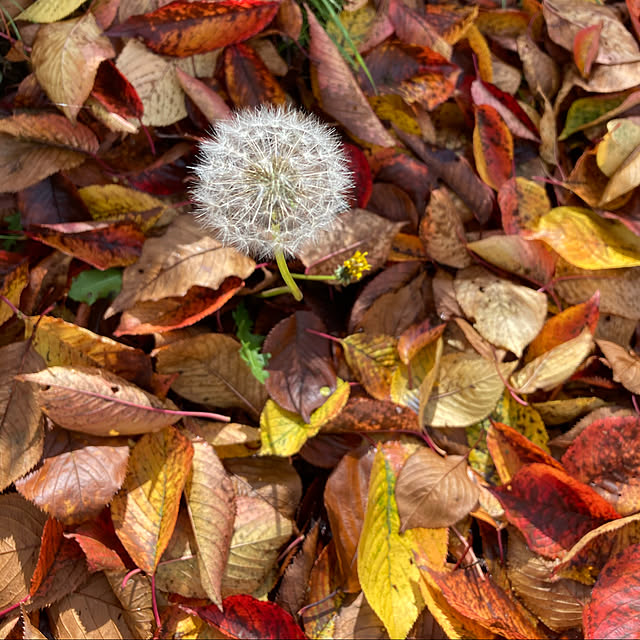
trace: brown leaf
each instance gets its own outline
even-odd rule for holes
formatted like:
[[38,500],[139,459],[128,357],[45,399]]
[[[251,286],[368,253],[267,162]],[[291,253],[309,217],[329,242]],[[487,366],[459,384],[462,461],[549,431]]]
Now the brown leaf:
[[173,427],[167,427],[163,431],[144,435],[132,450],[127,473],[121,492],[117,494],[111,505],[111,513],[116,533],[139,568],[150,574],[154,573],[161,556],[168,544],[177,518],[181,495],[191,466],[193,449],[189,440]]
[[368,492],[369,478],[375,455],[373,447],[366,450],[350,453],[343,457],[327,481],[324,493],[324,503],[333,535],[338,565],[342,579],[342,587],[346,592],[355,593],[361,588],[358,580],[356,554],[359,540],[364,521]]
[[230,335],[208,333],[178,341],[161,348],[157,352],[157,368],[159,373],[167,375],[178,373],[178,377],[171,385],[173,390],[180,395],[194,402],[216,407],[242,407],[258,416],[267,398],[266,388],[252,375],[248,366],[240,357],[240,344]]
[[344,59],[335,45],[321,26],[312,11],[307,8],[307,16],[311,38],[310,49],[312,68],[316,74],[318,90],[322,107],[326,113],[337,119],[348,130],[358,138],[370,144],[386,147],[394,146],[394,140],[374,113],[365,96]]
[[37,393],[37,398],[43,410],[54,422],[67,429],[100,436],[111,435],[128,435],[157,431],[176,422],[180,416],[173,413],[174,405],[168,401],[164,402],[110,372],[91,367],[69,367],[55,366],[33,374],[22,374],[16,379],[37,383],[41,387]]
[[28,236],[32,238],[81,260],[101,270],[115,267],[131,265],[137,261],[141,253],[145,235],[133,224],[126,222],[107,223],[103,222],[72,222],[70,223],[35,225],[29,228]]
[[152,600],[152,591],[149,577],[139,574],[129,575],[127,583],[123,587],[123,580],[129,572],[124,570],[105,571],[105,575],[123,610],[124,620],[133,633],[133,637],[142,640],[151,636],[155,625]]
[[114,594],[105,576],[100,573],[92,576],[88,582],[73,593],[66,596],[46,610],[53,635],[61,640],[72,640],[76,638],[91,638],[96,640],[123,639],[134,637],[130,629],[123,618],[123,608],[119,601]]
[[88,12],[79,18],[46,24],[39,29],[33,45],[31,60],[37,80],[53,102],[57,104],[70,120],[75,121],[83,104],[91,92],[99,65],[104,60],[115,56],[115,52],[108,38],[103,34],[92,13]]
[[72,524],[96,517],[110,501],[122,484],[126,472],[129,450],[125,439],[102,438],[77,434],[56,428],[46,433],[42,466],[16,482],[16,487],[21,494],[53,517],[66,524]]
[[31,115],[21,114],[5,118],[0,120],[0,190],[14,192],[26,188],[59,171],[73,168],[83,163],[88,154],[95,154],[98,149],[98,141],[92,131],[84,125],[71,123],[63,116],[45,113]]
[[15,380],[16,374],[40,371],[45,365],[41,357],[34,352],[26,342],[18,342],[0,348],[0,359],[3,363],[0,381],[0,489],[4,489],[31,469],[41,459],[44,437],[42,416],[31,385]]
[[38,560],[41,537],[46,520],[45,514],[19,495],[14,493],[0,496],[0,542],[3,559],[3,571],[0,580],[0,607],[3,611],[7,606],[15,605],[29,594],[30,581]]
[[336,374],[331,358],[330,342],[326,338],[310,333],[308,329],[318,332],[326,332],[326,327],[312,312],[300,311],[277,324],[268,335],[263,346],[263,351],[272,355],[267,366],[269,373],[265,386],[272,399],[283,408],[301,415],[305,422],[309,424],[311,413],[327,401],[328,394],[322,391],[327,387],[331,393],[336,390]]
[[220,95],[207,86],[204,82],[193,77],[178,67],[176,70],[176,76],[181,86],[184,91],[208,120],[212,124],[219,120],[231,118],[232,112]]
[[150,48],[160,54],[183,57],[207,52],[243,41],[258,33],[274,18],[279,6],[278,2],[251,0],[240,0],[236,1],[224,0],[214,3],[190,2],[183,0],[175,0],[168,5],[146,14],[132,16],[122,24],[113,28],[108,32],[110,36],[128,37],[141,36]]
[[145,243],[140,258],[136,264],[125,269],[123,276],[123,289],[106,312],[106,317],[130,308],[137,302],[154,301],[170,297],[183,297],[193,285],[217,290],[228,276],[236,276],[243,279],[248,277],[255,269],[255,262],[233,249],[225,247],[205,234],[191,215],[182,215],[175,219],[162,237],[149,239]]
[[222,604],[221,584],[228,555],[235,515],[235,493],[233,485],[212,446],[204,440],[191,438],[193,454],[191,473],[187,479],[185,487],[185,497],[197,547],[198,554],[197,558],[201,582],[210,600],[219,606]]
[[418,45],[425,48],[429,48],[447,60],[451,58],[452,48],[449,43],[434,26],[429,19],[433,14],[425,14],[414,9],[400,0],[390,0],[389,5],[389,16],[398,38],[404,42],[413,45]]
[[443,458],[430,449],[420,448],[407,459],[398,476],[396,487],[396,499],[403,530],[419,527],[424,528],[439,528],[451,526],[466,516],[476,507],[479,496],[478,488],[467,476],[467,459],[461,456],[451,455]]
[[226,47],[224,56],[225,62],[226,88],[236,108],[249,107],[255,108],[265,103],[284,105],[286,100],[285,92],[259,56],[250,46],[243,44]]
[[335,619],[334,638],[352,638],[360,640],[385,640],[389,637],[383,623],[375,613],[361,592],[355,600],[348,605],[341,608],[340,611]]

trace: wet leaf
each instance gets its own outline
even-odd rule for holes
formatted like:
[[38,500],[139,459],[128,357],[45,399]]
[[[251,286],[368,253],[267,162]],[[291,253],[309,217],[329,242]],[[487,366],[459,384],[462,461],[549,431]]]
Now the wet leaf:
[[491,490],[504,507],[507,520],[519,529],[524,536],[530,549],[546,557],[555,558],[562,556],[585,534],[603,524],[621,517],[616,510],[590,487],[576,480],[562,471],[544,464],[532,463],[521,468],[507,485]]
[[149,574],[154,573],[162,555],[169,542],[177,517],[181,494],[189,472],[194,451],[188,439],[173,427],[167,427],[163,431],[143,436],[131,452],[127,473],[121,492],[117,494],[111,505],[111,514],[117,535],[138,567]]
[[337,388],[319,408],[311,413],[308,423],[298,414],[283,409],[272,400],[268,400],[260,416],[260,422],[262,446],[260,450],[260,455],[271,455],[288,456],[297,453],[308,439],[316,435],[323,425],[338,415],[347,402],[350,390],[349,384],[337,378]]
[[477,504],[479,493],[477,486],[467,477],[467,461],[463,456],[451,455],[443,458],[430,449],[421,448],[408,458],[398,475],[395,494],[403,531],[417,527],[430,528],[450,527],[470,513]]
[[640,562],[640,544],[634,544],[609,560],[603,569],[593,589],[591,600],[584,609],[583,622],[586,637],[631,638],[638,634],[640,627],[636,613],[635,603],[640,586],[638,582],[638,566]]
[[73,524],[96,517],[111,500],[122,484],[126,473],[129,449],[125,440],[118,438],[102,438],[77,434],[61,429],[55,429],[48,432],[45,438],[42,466],[16,482],[16,487],[20,493],[50,515],[65,524]]
[[640,481],[638,477],[638,469],[640,465],[640,454],[635,444],[640,437],[640,421],[635,416],[606,418],[594,421],[579,434],[562,457],[562,462],[569,474],[593,488],[613,505],[620,514],[627,515],[637,512],[640,508]]
[[518,285],[497,277],[481,267],[474,266],[458,272],[454,284],[457,299],[465,314],[474,320],[474,327],[481,335],[495,346],[507,348],[520,357],[524,349],[535,337],[540,332],[547,314],[547,303],[546,294]]
[[38,383],[37,399],[43,411],[55,422],[67,429],[100,436],[140,434],[159,430],[176,422],[180,417],[173,412],[175,405],[168,401],[164,402],[114,374],[92,367],[76,367],[54,366],[32,374],[22,374],[16,379]]
[[191,473],[187,479],[185,487],[185,496],[198,551],[197,560],[202,584],[209,598],[217,605],[222,604],[221,585],[233,530],[233,522],[235,515],[235,492],[232,483],[228,477],[212,446],[206,441],[192,439],[193,455]]
[[615,220],[605,219],[588,209],[576,207],[556,207],[538,220],[530,237],[540,239],[547,243],[568,262],[580,268],[590,270],[640,266],[640,240],[626,226]]
[[88,154],[96,153],[98,149],[98,140],[89,128],[80,124],[73,124],[64,116],[43,113],[39,114],[22,114],[0,119],[0,189],[4,191],[15,192],[33,185],[60,170],[66,170],[76,167],[84,162]]
[[64,114],[74,121],[92,89],[98,68],[102,61],[115,56],[115,52],[108,38],[104,36],[93,15],[90,11],[80,18],[45,25],[39,29],[33,45],[31,58],[36,78],[51,100],[59,105]]
[[278,2],[262,2],[255,0],[222,0],[214,4],[198,2],[192,3],[185,0],[175,0],[168,5],[146,14],[130,16],[125,22],[109,31],[110,36],[129,37],[140,36],[153,51],[165,55],[183,57],[206,52],[246,40],[262,30],[274,17],[278,9]]
[[420,611],[416,594],[416,584],[419,579],[419,572],[413,561],[410,537],[400,535],[400,519],[394,493],[398,468],[406,458],[408,452],[398,443],[378,448],[371,471],[366,513],[358,548],[358,576],[368,602],[384,624],[391,638],[404,638],[417,618]]

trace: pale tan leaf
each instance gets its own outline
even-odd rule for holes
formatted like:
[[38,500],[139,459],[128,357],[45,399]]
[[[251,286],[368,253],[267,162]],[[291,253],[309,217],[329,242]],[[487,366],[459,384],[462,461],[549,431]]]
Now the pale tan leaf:
[[191,473],[185,486],[185,496],[198,551],[197,559],[200,572],[200,580],[210,600],[220,607],[222,603],[221,588],[222,578],[228,555],[233,530],[235,514],[235,493],[233,484],[211,445],[204,440],[191,438],[194,454]]
[[612,119],[607,122],[607,133],[598,144],[596,154],[596,159],[598,167],[606,176],[611,178],[613,175],[636,147],[640,144],[640,127],[632,118],[623,118],[621,119]]
[[341,608],[335,620],[335,626],[333,638],[340,639],[381,640],[385,640],[389,638],[384,625],[380,619],[375,613],[364,596],[362,591],[355,600],[347,606]]
[[547,626],[555,631],[581,627],[583,606],[589,600],[591,588],[572,580],[564,579],[552,580],[552,573],[557,561],[549,560],[533,553],[527,546],[523,538],[517,531],[510,530],[507,560],[508,568],[508,577],[515,592],[531,612],[537,615]]
[[489,415],[502,395],[504,388],[504,380],[511,374],[517,365],[517,361],[499,364],[485,359],[473,352],[449,353],[441,358],[438,376],[430,397],[424,408],[424,424],[435,427],[465,427],[485,418]]
[[101,572],[93,575],[87,583],[73,593],[66,596],[48,608],[47,613],[52,632],[55,638],[61,640],[73,640],[79,638],[94,640],[125,639],[135,637],[125,622],[123,607],[113,592],[105,576]]
[[142,119],[142,123],[149,126],[166,126],[174,123],[187,116],[184,93],[176,76],[175,65],[166,58],[152,52],[142,43],[131,38],[117,58],[116,65],[120,71],[134,87],[143,104],[144,112]]
[[237,511],[228,559],[222,584],[223,597],[235,594],[253,592],[262,584],[275,562],[282,547],[289,539],[293,531],[293,523],[283,516],[266,501],[261,498],[245,496],[237,496]]
[[205,439],[214,449],[218,457],[222,459],[238,457],[244,457],[254,455],[261,447],[260,429],[247,425],[237,423],[215,422],[188,418],[183,421],[188,429]]
[[62,115],[41,113],[36,115],[22,114],[0,119],[0,191],[15,192],[31,186],[60,170],[68,170],[83,163],[88,154],[98,151],[98,142],[92,131],[84,125],[72,123]]
[[88,12],[80,18],[45,25],[40,28],[33,45],[31,60],[37,80],[50,98],[73,122],[92,89],[98,67],[102,61],[115,56],[115,52],[109,40],[98,26],[92,13]]
[[549,350],[528,363],[511,377],[511,383],[518,393],[528,394],[538,389],[550,390],[565,382],[578,368],[593,348],[593,338],[588,327],[578,336]]
[[597,344],[604,354],[609,364],[613,371],[614,380],[621,383],[627,389],[635,394],[640,394],[640,359],[634,351],[630,351],[618,344],[605,340],[596,340]]
[[43,411],[55,422],[64,428],[96,435],[126,435],[146,433],[159,430],[178,421],[181,417],[175,414],[176,407],[168,400],[163,401],[112,373],[93,367],[75,367],[53,366],[36,373],[19,375],[17,379],[38,384],[37,399]]
[[454,282],[454,287],[457,299],[465,314],[474,320],[474,328],[486,339],[495,346],[507,348],[520,357],[525,347],[532,341],[542,328],[547,314],[547,299],[545,294],[498,277],[481,267],[473,266],[458,272]]
[[172,384],[172,389],[180,395],[194,402],[217,407],[242,407],[258,416],[268,397],[264,386],[252,375],[248,366],[240,357],[240,344],[233,337],[223,334],[211,333],[181,340],[161,348],[157,352],[157,366],[159,374],[180,374]]
[[14,376],[20,373],[36,372],[44,368],[45,364],[41,357],[30,348],[28,342],[17,342],[0,348],[0,360],[3,364],[0,373],[0,490],[4,489],[36,465],[42,454],[44,436],[42,415],[34,394],[31,385],[15,380]]
[[33,22],[46,23],[54,22],[66,17],[78,8],[82,4],[83,0],[36,0],[16,17],[21,20],[28,20]]
[[31,578],[38,560],[42,532],[47,518],[45,514],[18,494],[13,493],[0,496],[0,565],[2,569],[0,576],[0,610],[16,604],[29,594]]
[[629,192],[640,184],[640,146],[637,146],[621,164],[611,176],[597,206],[602,207],[611,202],[620,196]]
[[479,494],[478,488],[467,476],[467,460],[463,456],[451,455],[443,458],[430,449],[420,448],[408,458],[399,473],[396,488],[396,499],[402,524],[402,530],[412,529],[417,527],[434,529],[451,526],[469,514],[477,505]]
[[104,572],[114,593],[118,599],[123,609],[124,620],[133,633],[133,637],[141,640],[145,640],[152,635],[155,622],[152,607],[152,595],[150,578],[142,574],[136,574],[128,577],[127,583],[123,587],[123,580],[129,571],[125,570]]
[[105,314],[105,318],[130,308],[138,302],[159,300],[163,298],[184,296],[193,285],[217,289],[228,276],[235,275],[243,279],[247,278],[255,269],[255,261],[231,248],[224,247],[217,241],[205,234],[191,215],[181,215],[173,222],[162,237],[149,239],[145,242],[141,256],[135,264],[125,269],[123,276],[123,288]]

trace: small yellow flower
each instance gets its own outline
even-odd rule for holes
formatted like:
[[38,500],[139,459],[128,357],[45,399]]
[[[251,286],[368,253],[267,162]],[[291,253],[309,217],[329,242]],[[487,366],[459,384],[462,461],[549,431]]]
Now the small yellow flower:
[[365,272],[371,270],[371,267],[366,258],[369,252],[364,252],[356,251],[351,258],[344,261],[343,265],[337,268],[335,275],[341,283],[346,285],[352,282],[360,280]]

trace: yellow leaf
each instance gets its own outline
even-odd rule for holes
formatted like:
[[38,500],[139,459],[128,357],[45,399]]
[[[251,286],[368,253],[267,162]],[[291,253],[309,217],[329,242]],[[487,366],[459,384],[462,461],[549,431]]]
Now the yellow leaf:
[[149,574],[154,573],[161,557],[169,542],[177,519],[182,491],[191,467],[193,448],[188,439],[172,426],[161,431],[143,436],[132,450],[129,460],[128,472],[121,490],[114,499],[111,506],[111,514],[116,534],[138,567]]
[[640,143],[640,126],[630,119],[612,119],[607,124],[607,133],[598,144],[596,155],[596,161],[599,168],[606,176],[611,177],[627,158],[630,154]]
[[577,207],[557,207],[539,219],[530,237],[541,239],[548,244],[568,262],[580,268],[590,270],[618,268],[640,266],[640,239],[622,223],[616,220],[604,219],[591,210]]
[[261,438],[262,444],[260,455],[271,455],[288,456],[293,455],[299,451],[307,440],[317,434],[321,427],[339,414],[346,404],[350,393],[350,387],[348,383],[338,378],[336,390],[329,397],[325,403],[311,413],[310,422],[306,424],[299,414],[283,409],[271,399],[267,401],[260,417]]
[[511,383],[518,393],[527,394],[539,389],[550,390],[563,383],[574,373],[593,348],[593,338],[587,326],[579,336],[557,346],[537,357],[526,365],[511,377]]
[[397,341],[394,337],[386,335],[368,335],[364,333],[359,333],[347,337],[341,341],[346,361],[357,379],[365,388],[370,395],[379,400],[388,400],[390,392],[392,373],[400,362],[397,350]]
[[478,71],[481,79],[485,82],[493,83],[493,66],[491,56],[491,51],[485,38],[475,24],[470,24],[465,34],[470,47],[473,51],[478,61]]
[[517,361],[499,364],[485,359],[474,352],[449,353],[441,358],[438,377],[434,385],[432,393],[424,409],[424,424],[435,427],[466,427],[488,416],[494,408],[504,390],[504,379],[510,375],[517,365]]
[[37,0],[31,5],[16,17],[20,20],[28,20],[32,22],[48,23],[55,22],[64,18],[73,12],[82,4],[84,0]]
[[[6,266],[2,268],[4,272],[0,278],[0,293],[15,306],[19,306],[21,294],[29,282],[29,269],[28,262],[24,261],[5,272]],[[13,316],[14,313],[11,307],[3,301],[0,301],[0,326]]]
[[414,562],[410,538],[399,534],[400,519],[395,498],[396,474],[390,456],[396,453],[390,453],[387,447],[382,446],[377,451],[371,471],[366,513],[358,547],[358,576],[367,601],[384,624],[391,638],[405,638],[420,613],[421,605],[417,584],[421,575]]
[[110,41],[103,33],[90,11],[80,18],[45,25],[39,28],[32,50],[32,63],[37,80],[49,97],[63,112],[70,120],[74,121],[92,89],[98,68],[102,61],[113,57],[115,53]]

